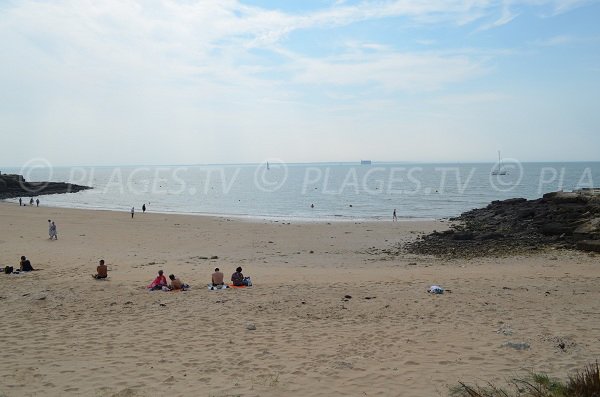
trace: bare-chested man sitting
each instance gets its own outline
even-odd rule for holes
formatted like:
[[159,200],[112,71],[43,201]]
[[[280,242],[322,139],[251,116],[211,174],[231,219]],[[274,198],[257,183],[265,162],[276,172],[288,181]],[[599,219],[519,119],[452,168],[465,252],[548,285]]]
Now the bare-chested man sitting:
[[91,276],[94,278],[97,279],[103,279],[107,278],[107,265],[106,267],[105,262],[102,258],[99,262],[99,264],[97,267],[97,274]]
[[215,272],[212,275],[212,286],[216,286],[215,287],[224,285],[224,277],[223,273],[218,269],[220,268],[215,268]]
[[172,274],[168,276],[171,281],[170,288],[172,290],[187,290],[190,286],[182,282],[179,278],[175,277],[176,276]]

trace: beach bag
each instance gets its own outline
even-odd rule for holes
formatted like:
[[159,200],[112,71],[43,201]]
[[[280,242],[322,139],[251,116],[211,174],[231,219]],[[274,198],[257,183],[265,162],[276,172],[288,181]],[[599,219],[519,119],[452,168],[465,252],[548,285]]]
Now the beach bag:
[[13,267],[11,266],[6,266],[4,269],[4,273],[7,274],[11,274],[13,271]]
[[438,294],[442,294],[444,293],[444,289],[441,287],[436,285],[432,285],[428,290],[429,293]]

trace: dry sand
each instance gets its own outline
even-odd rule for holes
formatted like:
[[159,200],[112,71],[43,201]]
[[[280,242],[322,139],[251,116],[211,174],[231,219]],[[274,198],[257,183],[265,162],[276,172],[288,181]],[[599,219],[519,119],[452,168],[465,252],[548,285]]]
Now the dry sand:
[[[3,339],[0,372],[0,395],[13,396],[180,396],[444,396],[457,381],[503,380],[525,368],[560,376],[600,357],[600,268],[598,257],[576,252],[554,251],[518,257],[447,261],[432,258],[386,255],[370,248],[387,249],[397,243],[415,238],[420,232],[447,227],[439,222],[285,224],[271,221],[246,222],[234,219],[138,213],[132,221],[128,213],[23,207],[0,202],[0,264],[17,266],[20,255],[26,255],[38,271],[23,275],[0,275],[0,329]],[[254,281],[252,289],[208,291],[206,286],[213,268],[218,266],[229,276],[239,264]],[[144,289],[160,268],[177,275],[194,287],[188,292],[149,292]],[[101,257],[109,263],[109,280],[97,281],[90,277]],[[47,219],[56,220],[60,240],[47,240]],[[449,294],[431,295],[424,292],[433,283],[453,290]],[[530,349],[520,350],[501,346],[507,342],[528,342]],[[217,255],[218,260],[201,259]],[[251,322],[257,329],[246,329]]]

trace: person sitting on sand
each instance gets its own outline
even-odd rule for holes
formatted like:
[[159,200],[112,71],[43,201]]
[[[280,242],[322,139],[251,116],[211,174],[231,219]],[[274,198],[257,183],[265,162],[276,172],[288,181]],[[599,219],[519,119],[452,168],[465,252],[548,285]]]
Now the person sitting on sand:
[[176,276],[172,274],[168,276],[171,281],[171,283],[169,287],[171,290],[180,290],[184,291],[188,289],[189,289],[189,285],[182,282],[179,278],[175,277]]
[[248,281],[249,278],[244,276],[242,273],[242,268],[237,266],[236,271],[236,272],[232,274],[231,278],[231,282],[232,280],[234,286],[248,286],[249,282]]
[[147,288],[151,290],[161,290],[162,288],[167,286],[167,283],[166,278],[163,273],[163,270],[158,270],[158,275],[154,280]]
[[224,275],[220,270],[219,268],[215,268],[215,270],[213,274],[212,275],[212,286],[223,286],[224,284]]
[[91,276],[94,278],[97,279],[103,279],[107,278],[107,265],[106,267],[105,262],[102,258],[99,262],[99,264],[97,267],[97,274]]
[[21,256],[20,267],[20,271],[27,272],[32,271],[34,270],[30,262],[25,256]]

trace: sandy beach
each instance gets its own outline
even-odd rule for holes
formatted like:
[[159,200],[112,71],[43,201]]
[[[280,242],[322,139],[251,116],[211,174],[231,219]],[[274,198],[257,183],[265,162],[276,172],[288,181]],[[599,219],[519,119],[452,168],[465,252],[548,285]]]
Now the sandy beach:
[[[18,266],[19,256],[26,255],[38,271],[26,274],[0,276],[0,304],[3,356],[0,368],[0,395],[13,396],[324,396],[445,396],[456,382],[501,381],[523,370],[536,370],[558,377],[600,358],[600,256],[580,252],[555,250],[524,256],[449,261],[428,257],[389,255],[382,251],[415,238],[421,233],[448,228],[445,222],[312,223],[253,221],[194,216],[137,213],[133,219],[125,212],[23,207],[10,203],[0,203],[0,265]],[[251,288],[210,292],[206,287],[214,267],[220,267],[228,278],[238,265],[255,282]],[[159,269],[175,274],[193,287],[187,292],[149,292],[145,289]],[[109,280],[97,281],[90,277],[102,257],[109,265]],[[48,240],[47,219],[57,222],[58,241]],[[452,291],[440,296],[425,293],[433,283]],[[505,343],[528,343],[529,349],[516,350]]]

